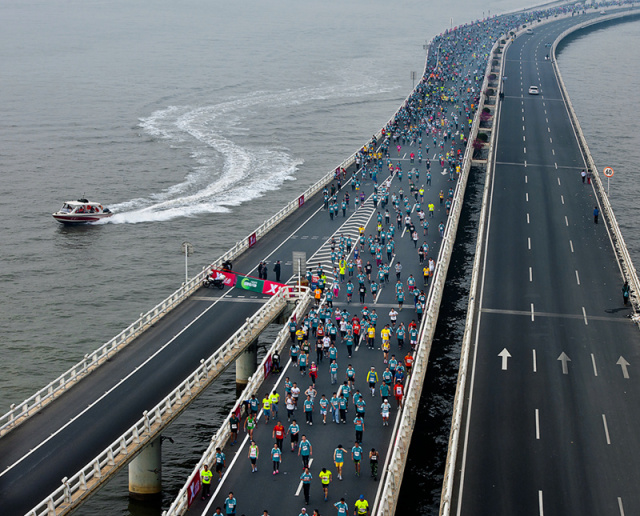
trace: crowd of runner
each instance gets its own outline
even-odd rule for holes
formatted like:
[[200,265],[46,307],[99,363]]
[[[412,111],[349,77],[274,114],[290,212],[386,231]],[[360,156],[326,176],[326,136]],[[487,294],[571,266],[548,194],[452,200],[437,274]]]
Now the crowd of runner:
[[[306,505],[310,503],[312,460],[315,456],[322,468],[313,463],[326,502],[333,477],[329,467],[333,462],[336,478],[342,481],[346,462],[353,462],[353,475],[360,476],[362,462],[368,462],[371,480],[377,480],[380,454],[374,447],[366,446],[368,431],[390,424],[391,416],[402,408],[406,384],[414,364],[421,321],[426,309],[428,288],[436,266],[428,241],[430,228],[443,238],[479,98],[490,49],[498,37],[509,37],[509,30],[532,20],[565,12],[569,6],[492,18],[457,27],[438,36],[431,42],[424,76],[392,120],[356,154],[353,170],[336,169],[333,183],[323,190],[324,207],[331,221],[345,219],[369,202],[375,211],[375,228],[367,234],[365,226],[359,228],[358,236],[342,235],[331,240],[330,263],[310,268],[306,278],[315,299],[314,307],[300,320],[289,322],[290,344],[284,353],[290,361],[281,390],[268,393],[260,401],[255,394],[247,400],[245,421],[233,414],[230,421],[231,445],[236,445],[239,431],[246,431],[250,440],[247,457],[253,473],[257,473],[259,464],[270,461],[271,475],[278,476],[283,458],[292,452],[300,459],[301,476],[294,475],[292,482],[301,483]],[[336,441],[334,450],[316,450],[303,429],[315,425],[353,425],[353,440],[344,445]],[[395,260],[398,245],[413,248],[423,277],[403,276],[403,264]],[[375,307],[381,291],[390,287],[398,306],[379,314]],[[361,346],[372,365],[357,371],[349,361]],[[261,451],[253,436],[256,431],[271,435],[272,449]],[[431,190],[433,173],[447,176],[448,188]],[[221,481],[226,464],[225,454],[217,449],[215,469]],[[369,514],[369,504],[362,495],[354,503],[355,515]],[[236,514],[237,501],[230,492],[220,513]],[[406,302],[414,312],[408,326],[397,319]],[[350,513],[344,497],[333,504],[339,516]],[[208,497],[212,474],[205,465],[203,498]],[[286,361],[277,356],[273,357],[276,370]],[[328,394],[317,394],[319,384]],[[403,233],[410,238],[398,244]]]

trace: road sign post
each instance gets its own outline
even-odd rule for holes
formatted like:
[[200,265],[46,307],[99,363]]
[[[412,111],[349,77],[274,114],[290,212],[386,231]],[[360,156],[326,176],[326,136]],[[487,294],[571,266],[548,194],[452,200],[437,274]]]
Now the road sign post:
[[609,198],[609,186],[610,186],[609,182],[610,178],[614,176],[614,170],[610,167],[605,167],[603,170],[604,175],[607,177],[607,195]]

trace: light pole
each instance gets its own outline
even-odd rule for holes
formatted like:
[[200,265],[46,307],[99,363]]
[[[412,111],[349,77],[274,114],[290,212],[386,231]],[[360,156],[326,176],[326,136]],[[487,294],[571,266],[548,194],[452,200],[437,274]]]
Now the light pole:
[[188,281],[188,255],[193,254],[194,250],[193,245],[186,241],[182,243],[181,248],[185,256],[185,286]]

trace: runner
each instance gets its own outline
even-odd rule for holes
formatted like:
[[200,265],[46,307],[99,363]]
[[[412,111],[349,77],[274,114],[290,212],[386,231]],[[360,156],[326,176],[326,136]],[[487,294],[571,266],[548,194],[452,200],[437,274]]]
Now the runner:
[[324,500],[327,501],[328,499],[328,490],[332,477],[332,473],[328,470],[326,468],[322,468],[321,472],[318,475],[321,480],[324,496]]
[[342,480],[342,470],[344,463],[344,456],[345,450],[340,443],[334,451],[333,460],[334,458],[334,463],[336,467],[338,478],[340,480]]
[[358,441],[356,441],[351,451],[351,456],[354,463],[356,476],[360,477],[360,468],[363,450]]
[[217,447],[215,455],[216,465],[216,471],[218,474],[218,481],[221,481],[223,473],[223,470],[226,465],[226,458],[220,447]]
[[249,449],[248,457],[250,460],[252,469],[252,473],[253,473],[258,471],[257,464],[257,460],[259,456],[259,449],[257,444],[252,439]]
[[281,450],[276,442],[271,451],[271,456],[273,464],[273,475],[278,474],[282,456]]
[[291,444],[291,451],[294,452],[298,444],[300,428],[295,419],[289,426],[287,432],[290,436]]
[[312,445],[307,439],[305,435],[302,435],[300,443],[298,450],[298,454],[301,458],[303,463],[303,467],[309,469],[309,460],[312,455]]

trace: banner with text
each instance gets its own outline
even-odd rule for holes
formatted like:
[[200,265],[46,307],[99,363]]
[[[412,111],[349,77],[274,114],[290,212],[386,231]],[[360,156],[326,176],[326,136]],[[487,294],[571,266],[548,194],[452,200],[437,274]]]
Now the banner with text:
[[275,282],[244,276],[227,271],[223,271],[212,269],[211,272],[211,278],[223,279],[225,285],[230,286],[236,286],[243,289],[267,295],[274,295],[282,288],[288,288],[287,285]]

